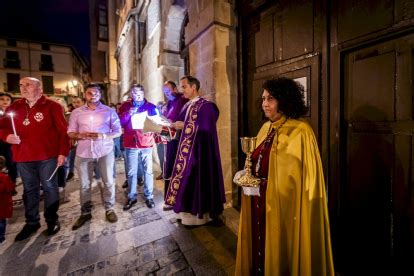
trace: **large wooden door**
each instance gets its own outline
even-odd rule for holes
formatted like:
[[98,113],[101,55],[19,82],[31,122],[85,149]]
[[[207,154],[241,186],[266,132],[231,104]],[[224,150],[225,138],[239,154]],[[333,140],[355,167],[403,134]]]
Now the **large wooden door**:
[[414,126],[413,92],[414,36],[412,35],[350,52],[343,55],[343,85],[342,97],[343,101],[342,126],[346,133],[342,148],[342,168],[344,177],[341,181],[339,209],[339,230],[337,239],[339,247],[336,251],[337,269],[343,275],[371,275],[375,272],[388,275],[395,275],[401,269],[413,270],[414,250],[414,190],[413,186]]

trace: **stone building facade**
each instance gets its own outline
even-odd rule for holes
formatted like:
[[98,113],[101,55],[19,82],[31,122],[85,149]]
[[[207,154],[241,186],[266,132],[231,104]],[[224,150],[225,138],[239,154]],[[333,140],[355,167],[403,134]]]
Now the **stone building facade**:
[[35,77],[42,81],[44,93],[51,96],[63,97],[67,100],[72,96],[78,96],[83,94],[83,84],[88,80],[89,76],[87,73],[87,63],[77,52],[72,46],[42,41],[35,41],[19,39],[4,38],[0,38],[0,58],[3,62],[0,65],[0,91],[10,92],[14,97],[19,97],[19,80],[23,77]]

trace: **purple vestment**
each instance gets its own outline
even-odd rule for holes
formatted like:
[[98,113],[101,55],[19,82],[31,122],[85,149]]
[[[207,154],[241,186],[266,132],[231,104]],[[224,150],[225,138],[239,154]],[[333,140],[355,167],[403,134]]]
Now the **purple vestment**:
[[[169,184],[169,180],[171,176],[173,169],[179,141],[178,139],[173,139],[167,143],[163,173],[165,185],[164,190],[164,195],[166,195]],[[176,122],[180,115],[184,122],[185,112],[186,111],[182,111],[183,106],[189,101],[181,94],[177,94],[175,99],[168,101],[165,112],[163,115],[167,118],[172,122]]]
[[170,183],[165,200],[166,204],[173,206],[176,213],[185,212],[202,218],[203,214],[208,213],[211,218],[215,218],[222,213],[225,200],[224,185],[219,148],[216,125],[219,114],[217,106],[213,103],[199,97],[199,99],[193,103],[186,106],[177,119],[179,121],[184,121],[184,128],[182,131]]

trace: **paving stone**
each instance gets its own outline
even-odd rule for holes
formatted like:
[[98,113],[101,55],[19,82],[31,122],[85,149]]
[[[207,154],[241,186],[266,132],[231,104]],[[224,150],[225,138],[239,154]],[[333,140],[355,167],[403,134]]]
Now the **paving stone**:
[[157,220],[152,222],[132,228],[130,231],[133,237],[133,241],[135,246],[138,247],[140,246],[151,242],[167,236],[170,234],[166,225],[162,220]]
[[190,250],[182,251],[188,263],[195,273],[197,275],[216,275],[214,276],[222,275],[226,275],[226,273],[203,246],[196,246]]
[[179,258],[179,259],[173,262],[162,268],[156,272],[156,275],[171,275],[188,268],[188,264],[184,258]]
[[190,231],[181,226],[176,230],[172,232],[171,231],[171,236],[175,239],[179,246],[181,251],[186,251],[190,250],[195,247],[200,245],[200,243],[194,236]]
[[155,270],[156,272],[159,268],[158,263],[154,261],[143,265],[139,267],[135,270],[132,272],[137,273],[133,275],[136,275],[142,276],[147,275],[155,275]]
[[57,243],[53,243],[49,244],[43,247],[42,252],[42,254],[48,254],[52,253],[58,249],[59,244]]
[[163,267],[181,258],[185,258],[184,257],[180,251],[176,251],[164,257],[158,259],[158,262],[161,267]]

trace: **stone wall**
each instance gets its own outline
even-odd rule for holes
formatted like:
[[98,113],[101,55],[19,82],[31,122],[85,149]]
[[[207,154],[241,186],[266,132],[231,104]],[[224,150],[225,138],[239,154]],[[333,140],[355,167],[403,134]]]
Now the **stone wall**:
[[187,7],[189,19],[189,23],[185,29],[186,35],[186,43],[189,47],[190,73],[199,79],[201,83],[200,94],[206,98],[215,102],[218,106],[220,111],[220,115],[217,125],[220,144],[220,148],[225,184],[226,197],[228,206],[232,203],[233,186],[232,179],[237,167],[238,134],[237,127],[237,61],[236,31],[235,29],[236,21],[231,4],[223,0],[205,1],[199,0],[197,1],[187,1]]
[[119,52],[118,61],[118,65],[119,69],[118,74],[119,85],[119,89],[121,97],[128,92],[130,86],[136,78],[135,65],[134,41],[134,32],[135,25],[126,35],[125,41],[122,47]]

